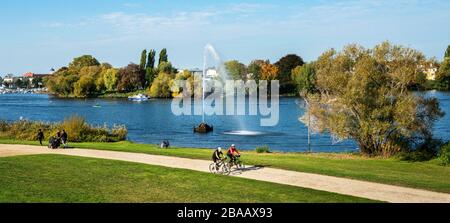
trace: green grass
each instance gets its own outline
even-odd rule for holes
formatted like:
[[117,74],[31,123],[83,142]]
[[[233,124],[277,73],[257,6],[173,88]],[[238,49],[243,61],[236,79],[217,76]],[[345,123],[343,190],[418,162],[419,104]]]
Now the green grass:
[[56,155],[35,155],[31,156],[23,156],[0,158],[0,203],[45,202],[68,202],[72,203],[87,202],[101,203],[106,202],[160,202],[181,202],[185,203],[212,202],[224,203],[233,202],[257,203],[312,202],[372,202],[370,200],[309,189],[226,176],[221,176],[193,171],[117,161]]
[[[359,155],[331,153],[317,154],[293,153],[279,153],[261,154],[251,151],[242,152],[244,161],[250,165],[258,165],[275,168],[313,173],[376,182],[409,187],[425,189],[434,191],[450,193],[450,167],[440,166],[436,160],[424,162],[408,162],[395,159],[368,158]],[[80,148],[87,148],[103,150],[121,151],[181,157],[209,160],[212,154],[212,149],[206,149],[179,148],[165,149],[160,149],[155,145],[149,145],[137,144],[129,142],[120,142],[118,143],[79,143],[70,145]],[[0,143],[15,144],[37,144],[34,142],[4,140],[0,139]]]

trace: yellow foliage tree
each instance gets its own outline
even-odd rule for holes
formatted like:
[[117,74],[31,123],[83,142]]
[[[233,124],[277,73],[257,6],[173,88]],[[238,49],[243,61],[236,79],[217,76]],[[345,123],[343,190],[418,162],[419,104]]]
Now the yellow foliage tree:
[[267,81],[275,80],[278,78],[279,68],[275,65],[268,63],[265,62],[261,64],[261,80],[269,80]]

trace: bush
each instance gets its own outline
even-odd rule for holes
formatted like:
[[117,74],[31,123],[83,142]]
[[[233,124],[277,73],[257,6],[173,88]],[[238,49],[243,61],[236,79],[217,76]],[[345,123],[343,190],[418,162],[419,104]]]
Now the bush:
[[450,164],[450,143],[448,143],[441,147],[441,148],[438,155],[438,159],[440,162],[440,164],[445,166]]
[[55,136],[58,131],[66,130],[70,142],[116,142],[126,140],[127,134],[127,130],[125,126],[115,126],[111,129],[106,126],[93,126],[87,123],[83,117],[79,116],[73,116],[66,119],[61,123],[49,123],[23,120],[15,122],[8,122],[0,120],[0,137],[2,137],[10,139],[30,141],[37,140],[37,135],[39,128],[44,132],[45,140],[48,140],[51,136]]
[[256,152],[259,153],[270,153],[270,149],[269,146],[265,145],[266,146],[261,146],[256,148]]

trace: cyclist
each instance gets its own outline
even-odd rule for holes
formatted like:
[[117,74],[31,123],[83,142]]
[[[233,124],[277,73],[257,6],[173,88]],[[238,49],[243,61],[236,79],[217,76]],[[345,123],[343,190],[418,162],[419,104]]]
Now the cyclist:
[[236,148],[234,144],[228,149],[227,155],[230,159],[230,163],[231,163],[235,162],[237,157],[240,157],[241,154],[240,153]]
[[222,161],[223,157],[223,154],[222,149],[223,148],[219,147],[214,151],[212,158],[213,162],[216,163],[216,167],[218,170],[219,166],[219,162]]

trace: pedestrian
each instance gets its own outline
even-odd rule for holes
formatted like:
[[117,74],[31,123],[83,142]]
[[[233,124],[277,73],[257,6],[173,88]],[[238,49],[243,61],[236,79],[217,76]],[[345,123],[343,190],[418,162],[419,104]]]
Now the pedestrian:
[[42,142],[44,139],[44,134],[42,130],[43,129],[39,129],[38,131],[37,138],[38,139],[41,146],[43,146]]

